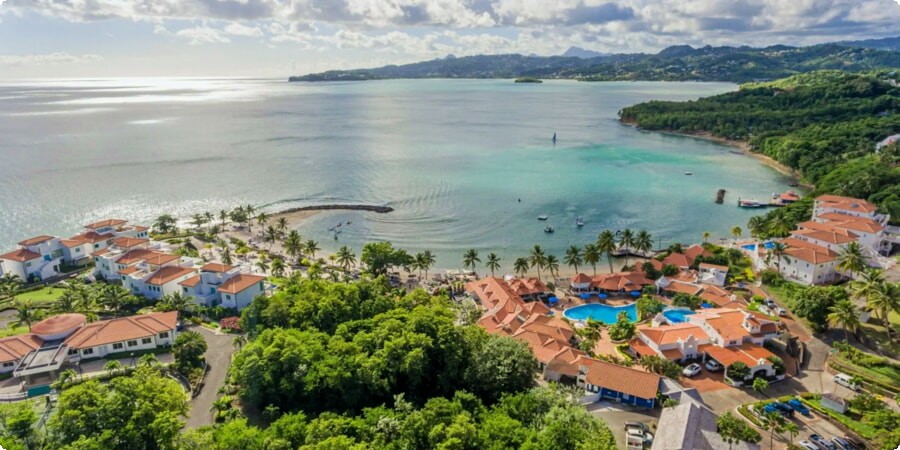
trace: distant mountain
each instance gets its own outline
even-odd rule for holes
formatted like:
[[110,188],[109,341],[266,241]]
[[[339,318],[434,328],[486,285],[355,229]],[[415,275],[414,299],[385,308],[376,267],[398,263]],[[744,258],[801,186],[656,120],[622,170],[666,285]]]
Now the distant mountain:
[[579,58],[586,59],[604,56],[608,56],[610,54],[598,52],[577,47],[572,46],[560,56],[567,57],[574,57]]
[[836,44],[852,47],[857,47],[877,49],[885,50],[900,51],[900,36],[896,37],[892,37],[880,39],[875,39],[852,41],[841,41]]
[[[708,46],[697,48],[685,45],[668,47],[656,54],[618,54],[587,57],[575,56],[525,56],[517,54],[485,55],[438,59],[410,64],[385,66],[379,68],[333,71],[290,77],[289,81],[339,81],[405,78],[511,78],[524,77],[554,79],[575,79],[587,81],[638,80],[689,81],[716,81],[745,82],[783,78],[794,74],[826,69],[838,69],[853,72],[900,67],[900,51],[853,46],[848,43],[834,43],[803,47],[793,47],[778,45],[762,48],[743,47],[716,47]],[[890,45],[886,40],[879,40],[875,45]]]

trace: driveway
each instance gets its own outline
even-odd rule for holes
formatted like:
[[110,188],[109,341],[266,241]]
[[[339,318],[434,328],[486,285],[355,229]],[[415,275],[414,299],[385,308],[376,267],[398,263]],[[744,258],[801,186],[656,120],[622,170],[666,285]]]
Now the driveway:
[[208,345],[205,356],[209,369],[206,375],[205,382],[198,395],[191,400],[190,414],[186,422],[186,428],[196,428],[207,425],[212,425],[214,421],[211,406],[218,396],[218,390],[223,384],[226,378],[232,355],[235,351],[233,343],[235,335],[227,334],[217,334],[213,331],[202,327],[196,326],[191,329],[203,335]]
[[587,409],[591,414],[605,422],[613,433],[617,443],[617,448],[626,448],[624,423],[631,421],[640,422],[645,423],[654,435],[661,411],[660,407],[650,411],[642,409],[630,407],[611,403],[606,401],[596,403],[587,405]]

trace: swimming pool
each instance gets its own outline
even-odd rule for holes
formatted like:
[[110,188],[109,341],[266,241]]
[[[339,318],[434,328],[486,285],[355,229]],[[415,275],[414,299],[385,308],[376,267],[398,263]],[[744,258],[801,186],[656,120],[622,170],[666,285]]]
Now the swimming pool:
[[[769,241],[762,244],[767,249],[773,249],[774,247],[774,243],[773,241]],[[743,245],[742,248],[748,250],[754,250],[757,244],[746,244],[748,245]]]
[[690,310],[682,309],[666,309],[662,313],[668,321],[673,324],[685,322],[688,320],[687,316],[695,314],[695,312]]
[[631,305],[617,307],[603,304],[589,304],[577,306],[566,310],[564,314],[565,317],[572,320],[585,321],[589,318],[602,322],[609,325],[615,323],[620,312],[625,311],[632,322],[636,322],[637,318],[636,305],[632,303]]

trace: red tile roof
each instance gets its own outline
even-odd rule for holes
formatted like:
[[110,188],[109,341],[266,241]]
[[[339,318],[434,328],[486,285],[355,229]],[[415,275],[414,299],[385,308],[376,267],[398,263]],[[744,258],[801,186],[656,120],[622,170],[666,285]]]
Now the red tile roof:
[[722,348],[714,345],[701,345],[697,349],[706,353],[724,366],[728,366],[739,361],[752,368],[757,366],[760,359],[766,359],[774,355],[763,347],[750,344],[745,344],[741,345]]
[[234,266],[218,263],[208,263],[200,268],[201,271],[208,272],[222,273],[226,273],[234,269]]
[[805,229],[803,230],[794,230],[791,234],[795,236],[802,236],[833,244],[844,244],[858,240],[858,235],[851,233],[846,233],[835,231],[829,231],[809,229]]
[[600,289],[610,291],[626,291],[641,290],[645,286],[652,285],[653,281],[649,279],[641,272],[618,272],[620,273],[604,274],[593,277],[591,285],[591,289]]
[[123,248],[130,248],[148,243],[150,239],[126,237],[122,236],[114,239],[110,244]]
[[52,316],[31,326],[31,333],[38,335],[51,335],[70,330],[83,325],[86,321],[85,315],[76,313],[71,313]]
[[37,253],[30,251],[26,249],[19,249],[0,255],[0,259],[22,262],[33,260],[41,257],[41,255]]
[[585,374],[585,381],[589,384],[644,399],[655,399],[658,393],[661,376],[640,370],[586,357],[582,357],[577,361]]
[[833,195],[821,195],[815,199],[816,201],[816,206],[823,206],[835,209],[867,213],[872,213],[877,210],[877,206],[865,200],[848,197]]
[[33,334],[26,334],[24,335],[13,336],[0,339],[0,362],[12,362],[20,359],[32,351],[40,348],[43,342],[40,338]]
[[698,340],[705,340],[710,338],[702,328],[695,324],[685,322],[680,324],[655,327],[639,327],[637,332],[658,345],[676,344],[679,340],[683,341],[688,339],[691,336]]
[[225,282],[217,291],[228,294],[236,294],[245,290],[253,286],[266,279],[267,278],[263,276],[242,274],[238,274]]
[[106,227],[113,227],[125,224],[128,222],[120,219],[107,219],[92,223],[84,226],[84,228],[89,229],[96,229]]
[[580,273],[575,276],[571,278],[571,283],[574,284],[584,284],[589,283],[593,280],[592,279],[591,277],[583,273]]
[[681,293],[692,295],[698,295],[703,289],[703,287],[697,285],[676,281],[672,281],[669,285],[662,289],[666,292]]
[[715,269],[723,272],[727,272],[729,271],[729,267],[728,266],[718,265],[706,263],[700,263],[698,267],[700,268],[698,269]]
[[194,287],[200,283],[201,282],[201,278],[198,274],[194,276],[189,278],[185,280],[178,283],[179,285],[187,287]]
[[71,248],[83,245],[86,243],[80,241],[68,239],[62,239],[61,238],[60,243],[67,248]]
[[96,243],[106,241],[114,238],[114,235],[109,233],[104,234],[100,234],[93,231],[89,231],[72,237],[71,240],[78,241],[85,243]]
[[41,236],[33,237],[22,241],[17,244],[24,246],[30,246],[35,245],[54,239],[54,236],[43,235]]
[[133,266],[129,266],[116,272],[119,274],[122,275],[128,275],[141,271],[141,269],[135,265]]
[[185,268],[174,266],[166,266],[168,267],[163,267],[156,271],[150,278],[146,280],[147,284],[160,286],[187,275],[195,273],[195,270],[191,268]]
[[159,333],[174,330],[177,323],[177,311],[170,311],[101,321],[88,324],[77,331],[64,341],[69,348],[81,349],[152,336]]

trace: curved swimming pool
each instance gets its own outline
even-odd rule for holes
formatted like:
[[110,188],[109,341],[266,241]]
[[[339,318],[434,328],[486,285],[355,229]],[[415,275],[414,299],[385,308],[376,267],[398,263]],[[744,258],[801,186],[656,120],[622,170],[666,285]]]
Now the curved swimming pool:
[[571,320],[586,321],[588,318],[602,322],[608,325],[615,323],[620,312],[626,312],[631,322],[637,322],[637,316],[636,305],[634,303],[624,306],[612,306],[604,304],[589,304],[577,306],[564,311],[564,316]]
[[688,316],[695,314],[695,312],[690,310],[684,309],[667,309],[662,312],[663,316],[672,324],[680,323],[688,321],[687,315]]

